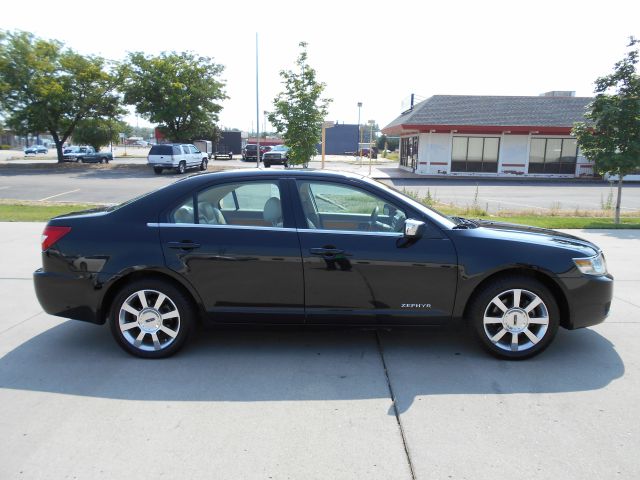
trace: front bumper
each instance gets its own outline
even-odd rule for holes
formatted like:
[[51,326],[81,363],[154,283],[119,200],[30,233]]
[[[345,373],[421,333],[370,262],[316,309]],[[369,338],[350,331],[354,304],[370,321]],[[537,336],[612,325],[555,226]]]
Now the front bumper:
[[567,324],[565,326],[569,329],[577,329],[595,325],[601,323],[608,316],[613,296],[613,277],[608,274],[600,276],[589,276],[585,275],[573,278],[565,278],[564,283],[567,290],[567,301],[569,309],[569,316]]
[[45,272],[41,268],[33,273],[34,284],[36,295],[40,304],[46,313],[57,316],[100,324],[105,322],[98,311],[102,290],[96,287],[92,279],[92,275],[74,276]]

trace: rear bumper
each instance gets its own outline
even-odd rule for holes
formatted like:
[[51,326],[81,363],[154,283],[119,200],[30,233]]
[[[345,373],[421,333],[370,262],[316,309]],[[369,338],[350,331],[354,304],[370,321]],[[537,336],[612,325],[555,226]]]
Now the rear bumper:
[[33,273],[34,284],[36,295],[40,304],[46,313],[57,316],[100,324],[105,322],[99,313],[97,307],[100,303],[101,289],[96,288],[90,276],[72,276],[55,273],[48,273],[39,268]]
[[564,279],[565,286],[568,290],[568,303],[570,315],[568,320],[567,328],[572,329],[582,328],[598,324],[604,321],[608,316],[613,296],[613,278],[610,274],[605,276],[596,276],[590,277],[586,276]]

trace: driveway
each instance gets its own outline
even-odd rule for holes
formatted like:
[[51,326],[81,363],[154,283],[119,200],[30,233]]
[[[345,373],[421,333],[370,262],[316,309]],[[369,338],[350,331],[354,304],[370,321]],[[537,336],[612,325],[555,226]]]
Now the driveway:
[[471,338],[455,329],[374,331],[350,330],[219,330],[199,332],[183,352],[168,360],[146,361],[128,356],[115,345],[106,328],[52,317],[40,311],[29,275],[40,264],[39,239],[43,224],[0,223],[0,248],[3,268],[0,274],[0,426],[0,478],[34,478],[305,479],[352,479],[639,478],[640,419],[640,320],[640,258],[640,231],[591,231],[578,233],[603,247],[617,284],[610,319],[597,327],[571,332],[561,330],[554,344],[540,356],[524,362],[505,362],[488,357]]

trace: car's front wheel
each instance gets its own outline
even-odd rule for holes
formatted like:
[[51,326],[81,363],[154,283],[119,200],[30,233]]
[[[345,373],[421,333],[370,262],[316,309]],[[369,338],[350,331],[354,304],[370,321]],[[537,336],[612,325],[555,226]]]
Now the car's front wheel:
[[206,158],[203,158],[200,166],[200,170],[203,171],[207,170],[207,168],[208,162]]
[[112,334],[121,348],[133,355],[144,358],[164,358],[176,353],[187,339],[195,318],[195,312],[191,302],[183,292],[171,283],[160,279],[139,280],[126,285],[116,296],[112,304],[109,319]]
[[506,276],[499,278],[485,286],[474,297],[468,311],[473,328],[482,345],[495,356],[507,359],[523,359],[531,357],[541,352],[549,346],[557,332],[559,324],[559,310],[556,299],[546,286],[536,279],[525,276]]

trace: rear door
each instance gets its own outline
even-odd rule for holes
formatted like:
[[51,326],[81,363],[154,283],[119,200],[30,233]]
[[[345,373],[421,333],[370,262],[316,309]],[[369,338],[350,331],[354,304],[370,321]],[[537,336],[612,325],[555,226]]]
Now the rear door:
[[374,324],[440,324],[451,317],[457,282],[457,256],[451,241],[434,226],[427,226],[424,236],[416,241],[407,242],[403,234],[404,222],[411,213],[409,208],[374,192],[352,184],[329,181],[309,181],[297,180],[298,200],[297,217],[304,271],[306,313],[308,323],[340,324],[345,323]]
[[302,323],[304,319],[304,286],[299,244],[289,200],[282,192],[280,181],[276,180],[256,180],[212,185],[183,199],[167,212],[165,222],[160,224],[162,245],[168,267],[185,277],[199,293],[210,319],[219,322],[242,323],[259,323],[264,322],[280,324]]

